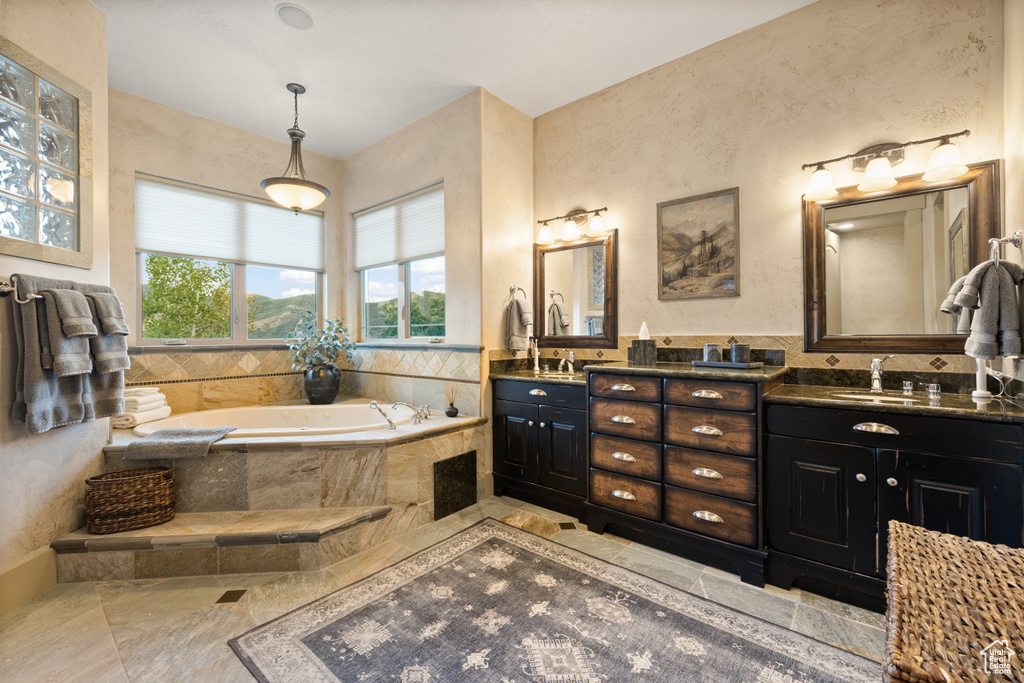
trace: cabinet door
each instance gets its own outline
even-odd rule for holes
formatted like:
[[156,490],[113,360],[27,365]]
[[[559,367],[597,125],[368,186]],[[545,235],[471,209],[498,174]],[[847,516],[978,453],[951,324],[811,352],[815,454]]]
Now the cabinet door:
[[777,550],[830,565],[873,575],[876,569],[875,452],[870,448],[770,435],[766,450],[767,486],[766,495],[767,545]]
[[538,406],[502,400],[494,400],[494,469],[500,474],[512,477],[531,483],[538,483],[537,443],[538,429]]
[[538,483],[565,492],[586,496],[587,480],[586,433],[586,411],[567,409],[543,405],[539,407],[538,458]]
[[878,458],[879,550],[880,568],[884,568],[887,558],[888,520],[894,519],[937,531],[1021,548],[1024,517],[1022,510],[1022,469],[1020,465],[882,449]]

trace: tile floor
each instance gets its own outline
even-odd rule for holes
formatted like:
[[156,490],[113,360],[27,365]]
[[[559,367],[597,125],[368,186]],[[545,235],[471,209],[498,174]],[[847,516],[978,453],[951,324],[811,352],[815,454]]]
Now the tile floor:
[[[760,589],[744,584],[734,575],[607,534],[599,535],[589,532],[573,518],[509,498],[490,498],[451,516],[318,571],[61,584],[0,619],[0,681],[140,681],[252,682],[252,678],[225,641],[262,623],[367,576],[490,515],[568,546],[880,662],[884,641],[884,619],[881,615],[797,590],[787,591],[770,586]],[[237,591],[224,599],[237,601],[217,602],[229,591]]]

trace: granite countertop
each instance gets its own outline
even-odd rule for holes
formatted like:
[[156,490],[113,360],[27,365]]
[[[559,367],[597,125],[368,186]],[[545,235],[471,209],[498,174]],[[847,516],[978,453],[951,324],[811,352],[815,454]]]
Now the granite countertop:
[[766,366],[759,368],[747,369],[716,368],[695,366],[688,362],[663,362],[652,365],[638,365],[627,362],[616,362],[607,364],[586,366],[587,371],[597,371],[616,374],[643,375],[728,381],[763,382],[782,377],[788,372],[788,368],[779,366]]
[[[865,388],[785,384],[767,393],[764,398],[765,403],[841,409],[893,414],[903,414],[942,417],[960,417],[1010,423],[1024,423],[1024,406],[1003,398],[994,398],[988,402],[975,402],[969,394],[942,394],[935,404],[930,403],[926,393],[916,391],[911,397],[913,402],[888,401],[876,402],[865,400],[836,398],[835,394],[868,392]],[[882,395],[893,398],[903,398],[898,392],[887,391]]]
[[548,376],[535,374],[533,370],[528,370],[508,371],[493,373],[489,374],[491,380],[499,379],[506,380],[523,381],[571,386],[586,386],[586,377],[585,373],[577,373],[571,376]]

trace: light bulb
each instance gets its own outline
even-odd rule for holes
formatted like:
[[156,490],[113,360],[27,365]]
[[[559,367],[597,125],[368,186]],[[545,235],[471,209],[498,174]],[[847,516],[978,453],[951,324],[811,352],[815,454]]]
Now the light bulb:
[[570,218],[564,222],[561,238],[562,241],[569,242],[579,239],[579,232],[578,227],[575,222]]
[[587,236],[592,237],[600,237],[605,235],[604,218],[598,213],[597,213],[591,217],[588,228]]
[[543,246],[552,244],[554,240],[552,231],[550,227],[547,223],[543,223],[539,231],[536,242],[538,244]]
[[806,201],[819,201],[835,197],[838,193],[835,187],[830,172],[823,165],[819,165],[810,177],[807,189],[804,197]]
[[858,190],[865,192],[871,192],[889,189],[897,184],[897,182],[893,174],[890,162],[887,157],[875,157],[867,165],[862,181],[858,186]]
[[957,147],[949,141],[944,139],[932,152],[927,169],[922,179],[929,182],[953,179],[965,173],[968,169],[962,160],[961,155]]

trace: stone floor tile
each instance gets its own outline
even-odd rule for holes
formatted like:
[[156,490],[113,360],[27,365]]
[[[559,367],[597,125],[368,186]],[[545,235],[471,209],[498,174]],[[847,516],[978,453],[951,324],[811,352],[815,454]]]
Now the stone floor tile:
[[[760,589],[768,593],[788,600],[799,601],[803,593],[799,588],[784,589],[767,583]],[[742,580],[737,573],[724,570],[713,567],[706,567],[704,571],[706,574],[737,583],[742,583]]]
[[639,548],[635,544],[624,548],[612,561],[616,564],[669,585],[688,591],[696,583],[704,566],[681,558],[670,559],[665,553],[655,554]]
[[542,507],[525,502],[521,502],[520,507],[522,511],[528,512],[558,523],[565,522],[578,522],[578,519],[569,515],[546,509]]
[[824,597],[810,592],[803,592],[800,598],[801,603],[841,617],[860,622],[872,627],[882,629],[886,629],[886,619],[885,615]]
[[555,534],[562,530],[560,524],[524,511],[519,510],[499,518],[502,522],[545,538],[549,538]]
[[226,590],[231,590],[248,589],[263,584],[286,574],[282,572],[267,572],[265,573],[235,574],[223,575],[219,575],[215,577],[224,588]]
[[622,552],[627,546],[605,538],[599,535],[584,531],[573,529],[560,531],[552,536],[550,540],[575,549],[600,559],[610,561]]
[[413,550],[394,540],[391,540],[377,547],[368,550],[329,566],[328,570],[336,575],[347,585],[360,580],[413,554]]
[[[140,634],[153,630],[159,631],[166,624],[181,620],[214,604],[226,589],[214,576],[172,578],[153,582],[131,582],[137,584],[135,591],[123,589],[113,592],[100,590],[100,596],[104,612],[111,631],[119,646],[126,641]],[[126,581],[119,585],[124,588]]]
[[700,576],[690,590],[690,592],[718,603],[788,628],[791,626],[797,602],[773,595],[759,588],[740,582],[727,579],[705,571]]
[[792,623],[792,629],[821,641],[855,653],[881,663],[883,657],[885,638],[884,630],[842,617],[801,603],[797,605],[796,613]]
[[403,545],[415,551],[419,551],[443,540],[474,523],[452,518],[454,515],[421,527],[394,539]]
[[243,608],[256,624],[261,624],[345,586],[345,582],[327,568],[316,571],[296,572],[284,575],[249,589],[236,604]]

